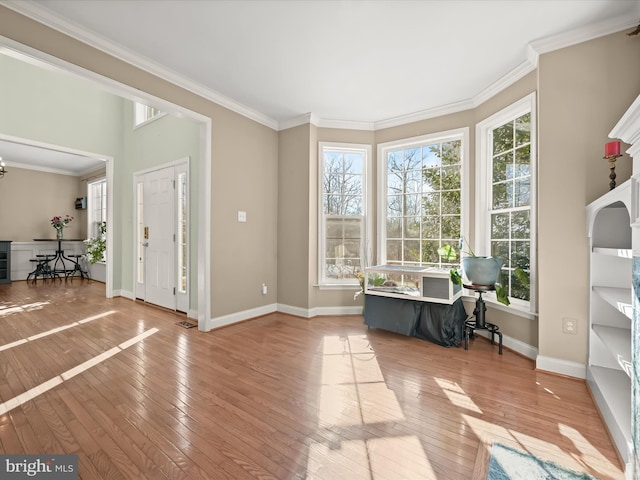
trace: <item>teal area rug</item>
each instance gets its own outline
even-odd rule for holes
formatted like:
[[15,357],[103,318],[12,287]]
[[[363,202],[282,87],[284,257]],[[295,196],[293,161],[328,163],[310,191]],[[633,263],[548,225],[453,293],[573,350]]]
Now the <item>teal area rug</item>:
[[569,470],[552,462],[543,461],[529,454],[498,443],[493,443],[491,450],[491,456],[488,471],[487,480],[598,480],[597,478],[590,475]]

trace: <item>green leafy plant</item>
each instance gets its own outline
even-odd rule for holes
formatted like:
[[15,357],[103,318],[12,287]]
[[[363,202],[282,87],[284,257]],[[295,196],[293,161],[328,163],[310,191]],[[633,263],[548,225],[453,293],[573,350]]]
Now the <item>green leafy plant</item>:
[[[368,276],[368,281],[369,285],[374,286],[379,286],[383,285],[386,280],[386,276],[375,273]],[[358,271],[355,275],[358,280],[360,284],[361,289],[354,295],[354,301],[360,294],[364,293],[365,287],[364,280],[365,282],[365,276],[362,271]]]
[[90,262],[92,264],[105,261],[106,243],[106,222],[100,222],[98,226],[99,233],[99,237],[93,237],[84,241],[87,250],[87,254]]
[[[444,260],[449,262],[457,260],[458,256],[456,249],[452,246],[447,244],[438,249],[438,253]],[[507,306],[511,304],[508,295],[508,289],[497,281],[494,285],[497,301]],[[514,275],[525,287],[529,288],[529,275],[519,266],[514,269]],[[452,268],[450,271],[450,278],[453,284],[461,286],[462,284],[462,276],[460,270],[456,268]],[[466,240],[464,240],[468,247],[468,251],[462,251],[463,239],[460,239],[459,248],[461,253],[465,253],[470,257],[478,257],[473,251]]]

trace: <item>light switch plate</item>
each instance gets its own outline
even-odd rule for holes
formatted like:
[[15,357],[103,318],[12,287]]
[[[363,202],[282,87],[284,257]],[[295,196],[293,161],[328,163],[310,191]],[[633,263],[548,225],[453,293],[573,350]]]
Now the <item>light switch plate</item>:
[[247,220],[247,215],[246,211],[238,211],[237,215],[238,221],[239,222],[246,222]]

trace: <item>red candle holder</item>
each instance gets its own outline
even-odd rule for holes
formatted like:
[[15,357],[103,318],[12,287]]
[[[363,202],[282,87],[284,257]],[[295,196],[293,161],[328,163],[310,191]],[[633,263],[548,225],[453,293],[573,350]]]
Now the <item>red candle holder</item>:
[[616,180],[615,165],[616,159],[622,156],[620,153],[620,141],[614,141],[605,144],[605,155],[603,158],[609,162],[610,173],[609,175],[610,181],[609,186],[612,191],[616,185],[615,178]]

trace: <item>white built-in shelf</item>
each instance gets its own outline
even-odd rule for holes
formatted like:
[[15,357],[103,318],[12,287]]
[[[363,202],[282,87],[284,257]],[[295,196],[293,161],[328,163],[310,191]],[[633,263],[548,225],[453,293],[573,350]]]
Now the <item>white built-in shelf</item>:
[[631,288],[620,288],[608,287],[594,286],[593,291],[599,295],[604,300],[630,319],[633,319],[632,300],[632,292]]
[[631,441],[631,379],[622,371],[604,367],[590,366],[589,370],[595,381],[599,390],[607,406],[617,425],[618,430],[629,445]]
[[604,255],[613,256],[623,258],[627,258],[631,259],[633,255],[632,254],[632,249],[613,248],[593,247],[593,253]]
[[619,365],[630,378],[631,375],[632,364],[631,353],[631,329],[621,328],[603,325],[593,324],[592,328],[614,357]]

